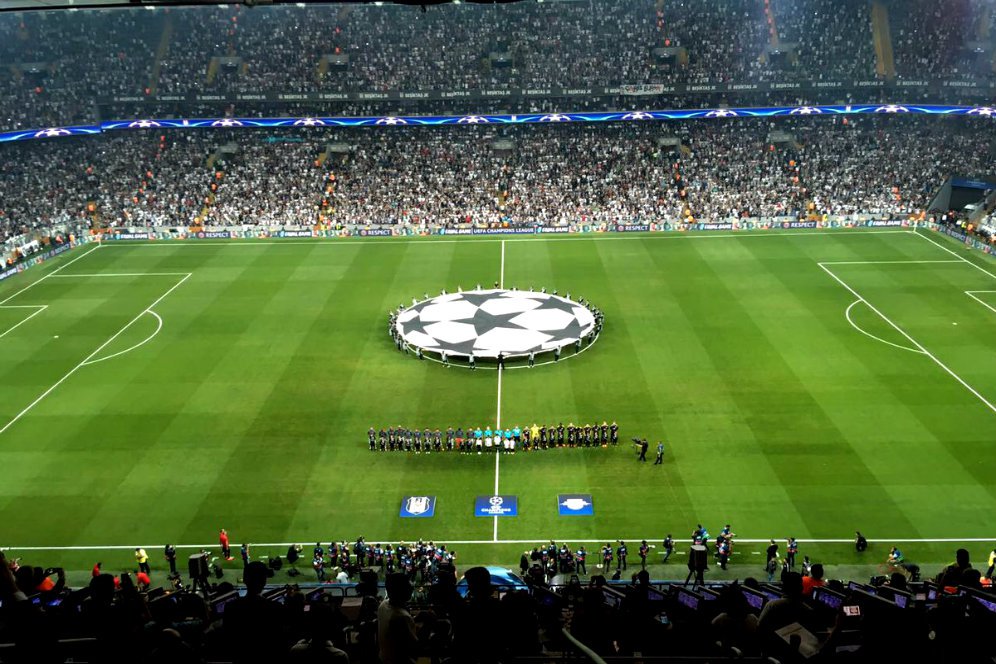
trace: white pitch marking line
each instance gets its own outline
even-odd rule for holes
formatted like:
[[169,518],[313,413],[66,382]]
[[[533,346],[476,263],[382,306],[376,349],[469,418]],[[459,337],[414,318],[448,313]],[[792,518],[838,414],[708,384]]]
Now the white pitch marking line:
[[0,302],[0,305],[2,305],[45,280],[54,276],[59,272],[81,259],[99,249],[102,245],[97,243],[97,246],[87,251],[76,257],[47,274],[17,291]]
[[827,261],[822,264],[826,265],[870,265],[893,264],[934,264],[957,263],[961,261],[946,259],[944,260],[896,260],[874,261]]
[[36,308],[36,311],[32,313],[26,318],[15,324],[0,334],[0,338],[2,338],[46,309],[49,305],[5,305],[7,306],[0,305],[0,308],[7,309]]
[[941,361],[901,328],[864,298],[854,289],[836,275],[822,263],[818,263],[819,267],[878,315],[887,323],[906,338],[912,344],[970,392],[995,414],[996,406],[988,400]]
[[540,235],[528,238],[512,238],[505,240],[492,237],[477,239],[430,239],[426,240],[402,239],[353,240],[347,239],[316,239],[303,241],[289,240],[267,241],[175,241],[171,243],[151,242],[125,243],[112,241],[102,245],[112,247],[155,247],[160,248],[202,246],[239,246],[322,245],[331,246],[376,245],[388,246],[392,244],[411,243],[416,245],[420,244],[461,243],[525,242],[590,241],[595,240],[604,241],[685,239],[768,237],[854,235],[897,234],[908,234],[914,232],[909,230],[832,229],[824,231],[776,232],[755,230],[736,233],[717,233],[701,232],[694,234],[676,231],[664,231],[649,235],[640,234],[616,236],[594,235],[553,236]]
[[15,423],[71,376],[123,333],[140,318],[186,281],[193,274],[188,272],[185,276],[117,332],[103,343],[82,361],[75,366],[55,383],[47,389],[26,407],[16,415],[5,425],[0,430],[0,436],[4,433]]
[[127,353],[138,348],[153,339],[161,330],[163,326],[163,319],[156,313],[150,309],[142,313],[149,313],[156,318],[158,322],[156,329],[150,336],[138,343],[126,349],[110,355],[85,362],[84,366],[92,365]]
[[[501,410],[502,380],[503,368],[500,364],[497,369],[498,380],[497,385],[496,433],[501,431]],[[500,465],[501,447],[496,449],[495,458],[495,474],[494,491],[493,495],[498,495],[499,489]],[[501,255],[500,266],[499,287],[504,289],[505,249],[506,240],[501,240]],[[498,516],[493,516],[493,541],[498,542]]]
[[938,247],[948,253],[956,257],[960,261],[965,263],[995,279],[996,279],[996,274],[993,273],[960,255],[956,252],[936,241],[926,236],[921,234],[915,229],[913,233]]
[[[0,551],[62,551],[133,550],[140,545],[149,548],[164,548],[165,544],[123,545],[47,546],[4,546]],[[994,537],[969,537],[967,538],[890,538],[868,539],[870,543],[889,543],[920,544],[943,543],[991,543]],[[434,537],[433,541],[442,542],[452,545],[496,545],[529,544],[548,542],[550,537],[541,537],[536,539],[504,540],[442,540]],[[854,538],[826,539],[808,539],[798,538],[798,542],[810,544],[854,544]],[[615,533],[612,537],[597,539],[553,538],[566,543],[603,543],[619,536]],[[179,549],[203,549],[214,550],[218,545],[217,541],[209,544],[174,544]],[[294,542],[258,543],[249,541],[256,547],[278,547],[285,548],[310,539]],[[754,539],[736,538],[737,543],[755,544],[769,544],[770,538]],[[624,541],[640,541],[644,539],[655,541],[660,538],[646,537],[623,538]],[[366,540],[393,544],[398,542],[380,538],[370,538]],[[681,555],[676,550],[675,555]]]
[[972,298],[990,310],[996,313],[996,309],[991,305],[975,295],[975,294],[980,293],[996,293],[996,291],[964,291],[966,295]]
[[894,343],[880,338],[864,330],[855,323],[851,318],[850,314],[853,307],[858,304],[863,303],[861,300],[857,300],[848,306],[845,312],[845,317],[854,329],[871,338],[882,343],[904,350],[920,354],[923,354],[922,351],[912,348]]
[[136,277],[159,276],[184,276],[188,274],[183,272],[150,272],[148,273],[82,273],[51,275],[50,277],[67,279],[70,278],[94,278],[117,277]]

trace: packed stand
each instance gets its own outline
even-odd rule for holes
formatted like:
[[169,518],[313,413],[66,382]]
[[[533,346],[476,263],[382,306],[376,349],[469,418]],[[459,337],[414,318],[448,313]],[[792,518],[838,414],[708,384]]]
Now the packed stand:
[[[436,5],[423,12],[416,7],[359,5],[311,7],[196,7],[177,9],[9,13],[0,14],[0,83],[7,92],[0,103],[0,120],[4,129],[95,122],[103,116],[95,100],[120,95],[256,92],[348,91],[584,87],[595,85],[691,83],[720,80],[749,82],[809,78],[873,76],[875,64],[867,6],[858,0],[848,0],[829,12],[814,0],[772,3],[781,40],[800,44],[797,63],[764,62],[768,38],[763,4],[752,0],[632,0],[592,2],[565,1],[487,5],[473,3]],[[962,46],[985,18],[981,0],[955,0],[942,11],[929,2],[919,1],[891,9],[897,66],[902,76],[961,76],[967,71]],[[685,48],[687,58],[656,54],[655,48]],[[349,63],[323,62],[323,56],[346,56]],[[154,114],[155,108],[142,106],[134,114]],[[181,106],[176,114],[189,116],[193,108]],[[973,71],[992,72],[979,61]]]
[[[4,238],[69,222],[107,226],[171,227],[206,225],[396,226],[416,230],[461,226],[605,225],[866,214],[882,218],[907,218],[926,210],[936,189],[949,174],[977,177],[991,171],[990,132],[972,120],[878,116],[854,118],[793,118],[776,122],[740,119],[691,122],[672,126],[640,125],[413,128],[374,130],[311,130],[305,138],[253,131],[149,132],[4,146],[0,169],[0,226]],[[792,141],[775,146],[768,139],[772,130],[788,133]],[[668,138],[680,145],[661,144],[659,138]],[[218,150],[229,144],[233,153]]]
[[716,80],[752,80],[761,72],[760,57],[767,42],[762,4],[753,0],[670,0],[658,12],[658,22],[663,46],[687,48],[688,66],[676,68],[676,74],[684,74],[690,82]]
[[820,0],[771,0],[780,42],[796,44],[797,62],[789,64],[782,70],[788,74],[824,80],[869,79],[876,76],[875,65],[876,61],[872,37],[870,4],[865,0],[841,0],[831,3]]
[[905,78],[958,78],[969,77],[992,78],[992,53],[977,54],[966,49],[967,42],[977,41],[980,24],[987,11],[992,21],[992,5],[982,0],[952,0],[942,3],[930,0],[906,0],[889,4],[890,28],[897,76]]

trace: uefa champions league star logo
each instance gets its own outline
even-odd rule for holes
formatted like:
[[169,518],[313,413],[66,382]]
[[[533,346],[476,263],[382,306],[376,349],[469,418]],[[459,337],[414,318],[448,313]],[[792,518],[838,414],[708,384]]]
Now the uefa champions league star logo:
[[650,113],[646,112],[633,112],[624,114],[622,117],[623,120],[646,120],[653,119],[654,116]]
[[876,113],[886,113],[890,114],[901,113],[908,113],[909,111],[908,107],[897,105],[886,105],[878,107],[873,111]]
[[822,114],[822,110],[815,107],[804,106],[795,108],[790,111],[790,115],[807,115]]
[[72,132],[68,129],[64,128],[49,128],[35,132],[34,137],[38,138],[55,137],[71,135]]
[[308,117],[310,118],[305,118],[296,120],[293,124],[295,126],[311,127],[314,126],[325,126],[326,123],[322,120],[317,118],[312,118]]
[[983,117],[993,117],[994,114],[996,114],[996,109],[989,107],[980,107],[971,109],[967,113],[967,115],[975,115]]
[[482,116],[471,115],[462,117],[457,120],[457,124],[486,124],[491,122],[488,119]]
[[500,353],[507,357],[549,352],[574,344],[594,331],[595,317],[590,309],[562,296],[539,292],[496,289],[485,289],[446,294],[416,303],[400,312],[395,319],[394,332],[410,347],[454,357],[496,358]]
[[129,123],[127,126],[130,128],[157,128],[161,127],[161,123],[151,120],[139,120]]
[[244,126],[241,121],[229,118],[218,120],[213,121],[210,126],[215,127],[240,127]]
[[716,109],[706,113],[705,117],[710,118],[718,118],[735,117],[739,117],[736,111],[729,109]]
[[504,500],[501,496],[493,496],[488,500],[492,510],[500,510]]
[[389,126],[402,125],[406,125],[409,123],[402,118],[398,117],[390,116],[388,117],[382,117],[375,121],[375,125],[384,125]]
[[539,118],[539,122],[570,122],[571,118],[567,115],[563,114],[549,114],[543,116]]

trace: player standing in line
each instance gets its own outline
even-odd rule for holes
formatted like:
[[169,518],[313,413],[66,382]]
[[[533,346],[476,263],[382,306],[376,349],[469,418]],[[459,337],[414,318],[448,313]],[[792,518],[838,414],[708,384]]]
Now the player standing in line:
[[370,451],[375,451],[376,445],[376,433],[373,427],[368,428],[368,442]]
[[610,442],[615,446],[618,442],[618,426],[615,421],[610,425]]
[[609,427],[606,421],[603,420],[603,422],[600,428],[600,442],[602,447],[607,447],[608,442],[609,438]]
[[484,431],[484,444],[486,452],[490,452],[492,447],[493,441],[493,432],[489,424]]

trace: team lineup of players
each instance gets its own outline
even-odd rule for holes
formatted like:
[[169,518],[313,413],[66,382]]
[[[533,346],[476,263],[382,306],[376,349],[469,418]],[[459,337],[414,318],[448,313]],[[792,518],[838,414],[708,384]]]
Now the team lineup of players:
[[601,425],[595,424],[576,425],[572,422],[566,426],[561,423],[556,425],[506,428],[477,427],[437,429],[411,429],[401,426],[377,430],[372,427],[368,430],[368,445],[370,451],[399,451],[412,453],[451,452],[473,453],[496,452],[513,454],[518,450],[527,451],[563,447],[606,447],[610,444],[617,445],[619,428],[616,422],[608,423],[604,420]]

